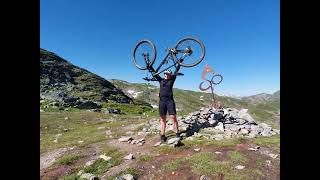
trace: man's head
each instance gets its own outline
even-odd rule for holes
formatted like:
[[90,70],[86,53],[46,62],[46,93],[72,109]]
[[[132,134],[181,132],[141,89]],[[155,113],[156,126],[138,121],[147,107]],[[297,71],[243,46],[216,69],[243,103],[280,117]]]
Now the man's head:
[[164,72],[164,77],[165,79],[169,79],[171,76],[172,75],[172,71],[169,69]]

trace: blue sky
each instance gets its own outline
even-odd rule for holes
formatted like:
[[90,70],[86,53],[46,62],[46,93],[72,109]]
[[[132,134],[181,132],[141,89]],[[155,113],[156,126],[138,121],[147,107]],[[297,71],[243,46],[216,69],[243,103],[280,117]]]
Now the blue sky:
[[270,93],[280,89],[280,0],[170,0],[91,0],[40,0],[40,47],[54,52],[76,65],[87,69],[107,79],[120,79],[132,82],[145,82],[141,79],[146,76],[147,72],[136,69],[132,61],[132,52],[135,45],[140,39],[149,39],[155,43],[158,52],[156,64],[165,56],[165,47],[173,47],[180,38],[191,35],[197,37],[203,41],[206,47],[206,55],[204,59],[198,66],[190,68],[180,68],[185,75],[177,79],[174,87],[184,89],[197,90],[201,79],[201,72],[207,62],[217,73],[224,75],[224,81],[214,89],[218,93],[228,93],[243,96],[265,92]]

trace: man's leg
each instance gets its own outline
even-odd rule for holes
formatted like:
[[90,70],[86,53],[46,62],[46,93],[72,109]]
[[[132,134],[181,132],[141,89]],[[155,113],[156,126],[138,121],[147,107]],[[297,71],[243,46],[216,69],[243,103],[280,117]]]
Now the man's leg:
[[173,130],[177,135],[179,133],[178,124],[176,117],[176,115],[170,115],[170,118],[172,122],[173,126]]
[[161,117],[160,115],[161,130],[160,134],[163,135],[165,134],[166,122],[166,115],[162,115]]

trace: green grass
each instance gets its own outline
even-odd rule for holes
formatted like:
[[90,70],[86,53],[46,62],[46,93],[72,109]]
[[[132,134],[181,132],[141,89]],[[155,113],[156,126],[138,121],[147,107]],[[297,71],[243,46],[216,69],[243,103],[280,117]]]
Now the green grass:
[[77,154],[71,154],[64,156],[57,161],[58,164],[63,165],[69,165],[73,163],[75,161],[81,158],[83,156],[81,156]]
[[153,157],[149,155],[142,155],[138,157],[137,160],[141,162],[145,162],[148,161],[153,160]]
[[114,175],[107,177],[106,180],[114,180],[116,177],[125,175],[126,174],[130,174],[136,179],[138,179],[140,175],[140,171],[137,169],[130,167],[125,170]]
[[279,153],[280,151],[280,135],[273,135],[275,136],[267,137],[258,137],[251,140],[254,143],[258,145],[263,147],[267,147],[271,148],[277,152]]
[[186,159],[180,158],[182,159],[176,159],[167,163],[166,163],[161,166],[161,170],[162,169],[166,171],[169,171],[178,170],[181,166],[185,160]]
[[233,163],[241,164],[245,164],[248,160],[245,156],[240,153],[236,151],[230,151],[226,154],[228,154],[228,156]]
[[185,140],[181,141],[185,144],[185,146],[189,147],[198,146],[206,146],[223,147],[229,147],[234,146],[239,143],[242,139],[243,138],[239,138],[225,139],[220,141],[212,140],[208,140],[204,138],[201,138],[197,137],[192,140]]
[[229,152],[228,155],[231,159],[227,161],[219,161],[216,159],[217,155],[213,153],[209,152],[200,152],[188,157],[176,159],[162,165],[161,168],[162,170],[167,171],[179,170],[184,163],[190,166],[192,170],[192,172],[198,175],[205,175],[210,176],[215,178],[213,179],[220,179],[223,174],[224,179],[233,180],[251,180],[260,179],[263,177],[263,173],[259,169],[246,167],[245,169],[241,170],[237,170],[234,168],[238,163],[242,163],[246,166],[248,159],[238,152]]
[[[116,117],[110,116],[110,114],[99,113],[95,112],[88,112],[84,110],[80,110],[82,111],[74,112],[59,111],[57,112],[46,112],[40,113],[40,150],[41,154],[48,151],[59,148],[76,146],[77,147],[84,147],[90,144],[104,141],[109,139],[107,138],[105,131],[111,128],[111,132],[118,132],[118,135],[121,135],[121,131],[116,129],[122,127],[122,125],[126,126],[133,123],[140,123],[145,122],[146,119],[140,117],[129,115],[119,115]],[[117,120],[110,122],[104,122],[99,119],[110,119],[112,118]],[[53,142],[56,138],[57,133],[62,135],[58,139],[58,143]],[[107,127],[104,129],[97,129],[102,126]],[[78,141],[84,141],[82,144],[78,143]],[[70,118],[67,120],[63,119],[66,117]],[[68,128],[67,132],[63,131]]]
[[111,148],[106,145],[103,145],[101,148],[101,154],[105,154],[107,156],[113,157],[108,161],[106,161],[102,159],[99,159],[92,164],[93,165],[88,166],[83,169],[85,173],[91,173],[95,175],[100,175],[100,174],[105,172],[112,167],[116,166],[122,163],[123,159],[123,153],[120,153],[117,149]]

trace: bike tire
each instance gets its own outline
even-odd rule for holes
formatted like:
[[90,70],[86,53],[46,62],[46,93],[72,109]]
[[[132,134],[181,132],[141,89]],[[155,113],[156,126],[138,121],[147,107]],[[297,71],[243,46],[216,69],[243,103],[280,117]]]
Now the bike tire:
[[[221,83],[223,79],[223,76],[219,74],[215,74],[211,79],[212,84],[217,85]],[[220,77],[220,81],[217,83],[216,83],[213,81],[214,77],[215,77],[218,76]]]
[[178,46],[182,43],[187,40],[191,40],[197,42],[200,46],[202,51],[200,56],[198,60],[197,58],[194,63],[189,64],[185,64],[185,63],[179,61],[175,55],[173,55],[173,57],[174,61],[184,67],[192,67],[197,65],[204,59],[205,53],[205,47],[202,41],[195,37],[188,36],[190,37],[185,37],[179,40],[176,45],[175,48],[176,49],[178,49]]
[[137,63],[136,56],[136,52],[138,48],[141,44],[146,43],[150,45],[152,47],[153,51],[153,59],[150,60],[150,65],[151,67],[154,63],[156,58],[156,49],[155,45],[149,40],[145,39],[140,41],[139,41],[136,45],[133,52],[133,61],[136,67],[141,70],[145,70],[148,68],[143,66],[142,66]]

